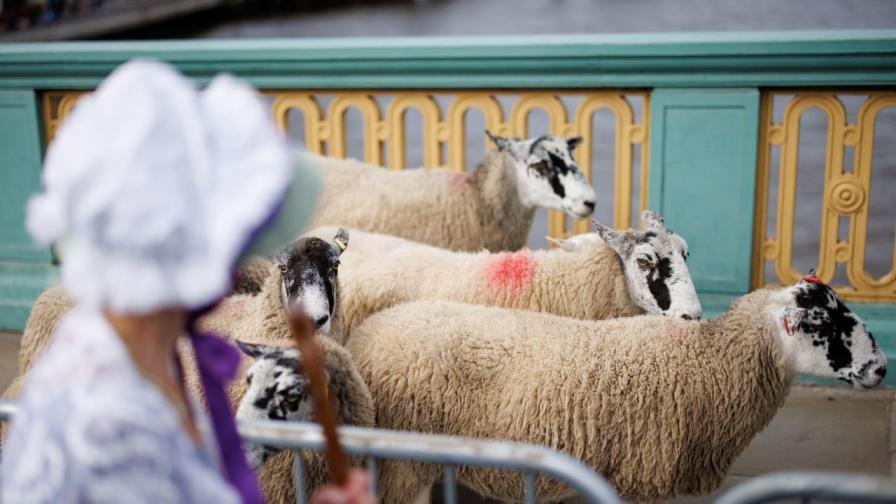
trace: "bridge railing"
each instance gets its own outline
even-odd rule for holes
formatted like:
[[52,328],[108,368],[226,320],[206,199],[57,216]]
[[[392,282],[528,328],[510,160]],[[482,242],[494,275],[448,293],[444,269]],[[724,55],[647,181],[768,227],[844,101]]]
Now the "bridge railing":
[[[892,183],[896,156],[886,140],[896,134],[896,30],[769,33],[628,34],[624,35],[384,39],[264,40],[7,44],[0,47],[0,168],[0,328],[21,329],[35,296],[57,277],[51,251],[33,246],[22,227],[25,200],[38,188],[43,149],[82,92],[91,90],[118,64],[136,56],[168,60],[201,86],[218,72],[233,72],[266,92],[279,125],[314,152],[361,158],[393,168],[440,165],[469,170],[485,149],[484,127],[504,135],[559,134],[586,137],[575,153],[598,191],[597,217],[620,227],[632,226],[640,208],[662,211],[669,226],[689,240],[689,268],[708,316],[722,312],[733,298],[761,286],[788,283],[812,268],[839,289],[868,323],[884,350],[896,354],[896,270],[893,266]],[[588,229],[588,223],[552,211],[544,223],[549,235],[560,236]],[[810,128],[806,116],[822,114],[821,125]],[[815,153],[805,145],[818,132]]]

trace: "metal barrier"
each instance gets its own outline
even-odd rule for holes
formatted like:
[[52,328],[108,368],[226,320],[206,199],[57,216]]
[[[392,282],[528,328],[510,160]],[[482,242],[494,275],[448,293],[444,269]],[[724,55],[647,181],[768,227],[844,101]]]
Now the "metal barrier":
[[[586,503],[619,504],[620,500],[610,485],[589,467],[564,454],[543,447],[507,442],[477,440],[458,437],[342,426],[339,430],[341,442],[348,453],[367,457],[367,469],[373,476],[373,490],[375,494],[378,469],[377,458],[407,459],[444,465],[444,500],[446,504],[454,504],[458,501],[454,467],[459,466],[472,466],[520,471],[525,473],[525,503],[536,503],[535,478],[539,473],[560,479],[577,491]],[[311,423],[266,421],[240,422],[239,430],[246,442],[295,450],[295,470],[297,502],[304,503],[304,467],[298,450],[321,451],[325,444],[319,425]],[[9,420],[17,411],[13,401],[0,401],[0,422]]]
[[798,499],[802,504],[806,504],[813,501],[859,503],[896,503],[896,480],[878,477],[820,472],[782,472],[759,477],[737,486],[720,497],[715,503],[720,504],[756,504],[779,501],[786,499]]

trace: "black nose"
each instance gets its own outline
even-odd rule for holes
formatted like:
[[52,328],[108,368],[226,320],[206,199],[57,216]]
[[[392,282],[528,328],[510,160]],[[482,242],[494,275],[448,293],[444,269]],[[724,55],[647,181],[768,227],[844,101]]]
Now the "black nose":
[[685,320],[693,320],[693,317],[687,314],[683,314],[682,316],[681,314],[681,318]]
[[584,201],[584,203],[583,204],[591,210],[593,211],[595,207],[595,202],[593,201]]
[[876,375],[877,375],[882,378],[886,377],[887,368],[885,367],[879,367],[874,371]]
[[321,327],[322,326],[328,321],[329,317],[329,315],[324,315],[315,320],[317,327]]

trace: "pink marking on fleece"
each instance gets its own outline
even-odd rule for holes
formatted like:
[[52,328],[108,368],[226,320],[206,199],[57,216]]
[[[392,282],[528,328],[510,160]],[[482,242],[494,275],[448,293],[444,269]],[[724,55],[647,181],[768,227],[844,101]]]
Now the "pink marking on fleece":
[[688,342],[690,338],[690,331],[693,326],[693,322],[687,322],[671,319],[666,320],[666,335],[669,337],[679,345],[682,345]]
[[514,253],[499,253],[488,258],[487,278],[489,285],[498,290],[513,296],[519,295],[523,288],[531,284],[534,276],[536,264],[529,250],[525,249]]
[[450,191],[456,192],[461,190],[465,185],[469,177],[469,173],[465,172],[458,172],[450,175],[448,179],[448,187]]

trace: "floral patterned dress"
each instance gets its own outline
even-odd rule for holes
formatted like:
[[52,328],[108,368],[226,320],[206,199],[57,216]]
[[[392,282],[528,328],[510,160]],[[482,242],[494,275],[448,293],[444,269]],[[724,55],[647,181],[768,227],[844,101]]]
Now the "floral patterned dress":
[[99,312],[77,307],[61,321],[51,346],[30,372],[0,460],[0,502],[9,504],[54,502],[139,503],[239,503],[238,493],[223,479],[218,467],[208,418],[198,412],[196,421],[205,441],[197,446],[183,429],[174,406],[136,369],[126,348]]

